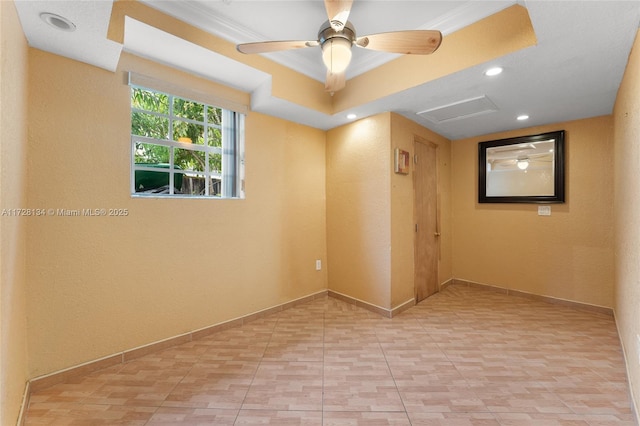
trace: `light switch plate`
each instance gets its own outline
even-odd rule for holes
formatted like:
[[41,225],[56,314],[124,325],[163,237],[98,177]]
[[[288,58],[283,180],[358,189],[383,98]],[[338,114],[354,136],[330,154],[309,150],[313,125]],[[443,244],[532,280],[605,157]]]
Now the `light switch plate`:
[[315,266],[317,271],[321,270],[322,265],[321,264],[321,260],[316,260],[316,264]]
[[551,214],[551,206],[546,205],[544,206],[538,206],[538,215],[541,216],[550,216]]

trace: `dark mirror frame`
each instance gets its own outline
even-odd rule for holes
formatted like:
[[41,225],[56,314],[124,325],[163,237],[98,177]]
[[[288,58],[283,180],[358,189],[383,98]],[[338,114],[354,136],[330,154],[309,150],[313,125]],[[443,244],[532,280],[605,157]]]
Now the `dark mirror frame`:
[[[540,134],[482,142],[479,143],[478,168],[479,173],[478,186],[478,203],[532,203],[536,204],[551,203],[565,203],[565,172],[564,168],[565,152],[565,130],[557,131]],[[487,149],[495,147],[543,141],[551,139],[555,139],[554,158],[554,195],[545,196],[487,196],[486,191],[487,169],[486,161],[487,159]]]

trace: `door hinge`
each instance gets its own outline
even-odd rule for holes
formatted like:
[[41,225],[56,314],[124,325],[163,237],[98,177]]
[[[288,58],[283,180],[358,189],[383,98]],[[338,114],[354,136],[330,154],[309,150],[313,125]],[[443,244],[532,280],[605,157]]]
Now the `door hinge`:
[[416,222],[415,227],[415,231],[417,234],[418,230],[418,225]]
[[418,155],[414,155],[414,164],[417,164],[418,162]]

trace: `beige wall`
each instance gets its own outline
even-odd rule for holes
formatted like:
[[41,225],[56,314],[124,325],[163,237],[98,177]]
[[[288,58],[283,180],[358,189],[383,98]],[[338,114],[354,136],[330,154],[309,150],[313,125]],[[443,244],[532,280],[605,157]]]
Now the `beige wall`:
[[411,175],[398,175],[393,172],[395,147],[413,152],[413,140],[417,136],[439,145],[440,176],[439,185],[442,198],[443,239],[439,278],[441,283],[451,278],[450,167],[450,144],[448,140],[405,118],[393,113],[384,113],[330,130],[327,134],[327,237],[329,268],[329,289],[386,309],[391,309],[414,298],[413,205],[413,181]]
[[5,209],[16,209],[27,206],[26,181],[27,148],[27,85],[28,49],[13,2],[0,2],[0,127],[2,131],[0,135],[0,209],[4,212],[0,217],[0,424],[16,424],[28,374],[27,368],[26,309],[25,249],[28,218],[11,216]]
[[28,377],[27,364],[26,312],[25,243],[28,219],[7,215],[6,209],[17,209],[28,206],[26,190],[27,93],[28,49],[13,2],[0,3],[0,130],[0,209],[4,212],[0,217],[0,425],[15,424],[18,417],[22,398]]
[[130,197],[130,113],[129,88],[124,83],[124,71],[144,71],[186,86],[206,86],[215,91],[217,86],[128,55],[123,55],[118,72],[112,73],[34,49],[30,50],[30,62],[36,72],[30,73],[28,190],[30,205],[49,209],[116,208],[129,209],[128,217],[47,217],[31,219],[28,235],[29,325],[29,376],[34,377],[254,312],[323,290],[327,287],[326,270],[315,271],[315,260],[325,256],[325,132],[251,112],[246,121],[246,200],[178,199],[143,199]]
[[390,308],[390,172],[390,113],[384,113],[327,131],[326,153],[327,184],[327,244],[329,279],[329,289],[386,309]]
[[640,408],[640,283],[640,187],[638,183],[640,164],[640,32],[636,38],[618,95],[614,109],[614,182],[615,266],[615,299],[614,304],[617,323],[627,362],[628,373],[637,414]]
[[[453,276],[457,278],[531,293],[606,307],[613,307],[613,187],[612,117],[606,116],[484,136],[452,142],[453,222]],[[551,217],[537,216],[537,204],[478,204],[477,199],[477,142],[566,129],[566,203],[551,205]]]
[[[399,148],[409,152],[413,159],[414,149],[414,140],[417,138],[437,144],[438,168],[438,187],[441,235],[440,242],[440,257],[438,267],[438,283],[442,284],[452,278],[451,244],[452,240],[451,215],[451,144],[449,140],[397,114],[391,114],[391,144],[390,148],[391,158],[391,304],[392,308],[415,297],[414,284],[414,209],[413,205],[414,197],[412,174],[404,175],[393,173],[394,149]],[[409,171],[413,170],[412,163]]]

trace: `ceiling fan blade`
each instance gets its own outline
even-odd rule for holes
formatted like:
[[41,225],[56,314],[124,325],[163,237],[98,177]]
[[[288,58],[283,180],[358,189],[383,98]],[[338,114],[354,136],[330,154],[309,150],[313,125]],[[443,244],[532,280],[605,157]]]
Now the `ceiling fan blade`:
[[325,90],[329,92],[333,93],[340,90],[344,88],[346,83],[346,79],[345,72],[337,73],[332,73],[328,70],[325,83]]
[[330,24],[335,31],[339,31],[343,29],[347,22],[350,11],[352,6],[353,0],[324,0],[325,6]]
[[266,53],[278,51],[295,49],[318,46],[318,41],[266,41],[264,42],[256,42],[239,44],[235,47],[239,52],[247,54]]
[[385,52],[405,54],[430,54],[437,50],[441,43],[442,39],[442,35],[440,31],[434,30],[409,30],[405,31],[380,33],[357,38],[355,45],[360,47]]

